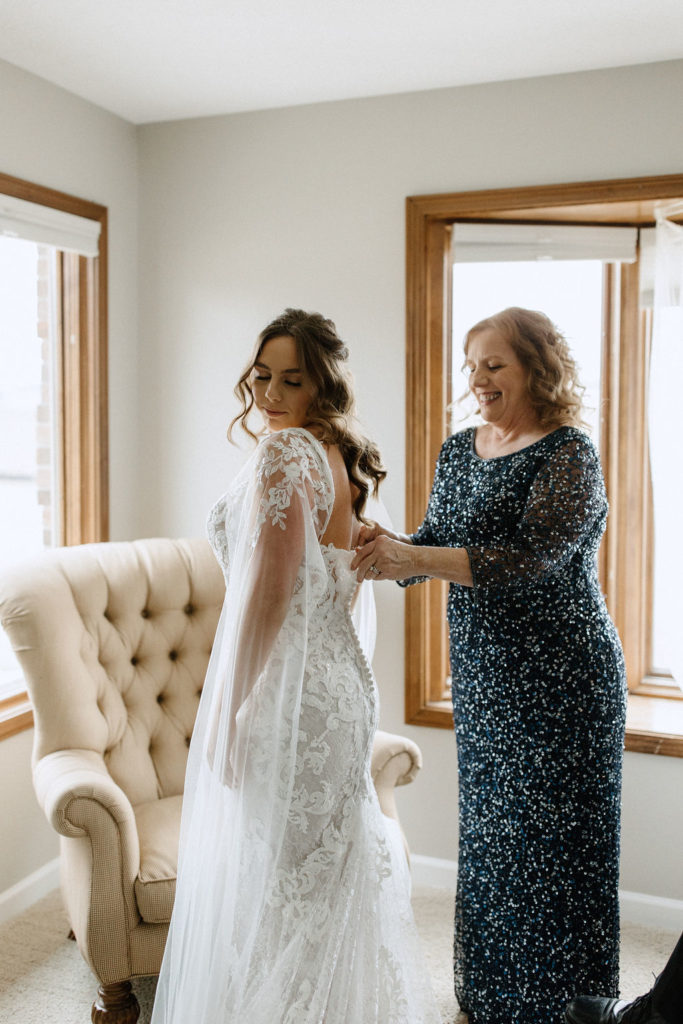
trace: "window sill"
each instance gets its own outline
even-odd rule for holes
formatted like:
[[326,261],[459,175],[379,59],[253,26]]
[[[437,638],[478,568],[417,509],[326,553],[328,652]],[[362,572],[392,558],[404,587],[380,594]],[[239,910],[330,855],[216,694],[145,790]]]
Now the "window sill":
[[683,700],[676,696],[668,697],[659,697],[630,693],[628,699],[625,749],[629,751],[679,757],[683,757]]
[[21,693],[4,700],[0,701],[0,741],[32,727],[33,723],[33,714],[29,698],[27,693]]

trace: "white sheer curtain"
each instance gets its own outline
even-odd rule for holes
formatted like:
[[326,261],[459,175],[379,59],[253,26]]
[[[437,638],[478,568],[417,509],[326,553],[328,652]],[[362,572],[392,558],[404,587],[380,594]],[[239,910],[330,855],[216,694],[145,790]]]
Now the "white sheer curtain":
[[655,257],[654,311],[649,393],[649,430],[654,512],[655,561],[656,587],[654,614],[657,624],[660,667],[670,670],[679,686],[683,688],[683,517],[683,433],[681,415],[683,408],[683,226],[673,222],[672,217],[683,214],[683,202],[661,207],[657,210]]

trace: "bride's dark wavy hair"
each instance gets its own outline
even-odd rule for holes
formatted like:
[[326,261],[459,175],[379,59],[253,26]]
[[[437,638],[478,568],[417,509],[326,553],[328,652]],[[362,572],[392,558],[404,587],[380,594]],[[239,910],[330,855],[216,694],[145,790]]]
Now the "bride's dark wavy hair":
[[309,426],[317,428],[315,435],[324,443],[337,445],[343,457],[350,482],[359,491],[353,505],[355,516],[363,522],[363,512],[370,493],[376,494],[386,474],[377,446],[360,433],[355,418],[355,404],[350,373],[346,364],[349,352],[346,345],[339,337],[334,323],[318,313],[288,308],[259,334],[252,357],[233,390],[243,408],[230,424],[227,437],[232,441],[233,428],[238,424],[255,441],[259,436],[250,429],[247,421],[254,404],[251,380],[255,365],[267,342],[283,335],[292,337],[296,345],[300,365],[314,386],[315,393],[307,412]]

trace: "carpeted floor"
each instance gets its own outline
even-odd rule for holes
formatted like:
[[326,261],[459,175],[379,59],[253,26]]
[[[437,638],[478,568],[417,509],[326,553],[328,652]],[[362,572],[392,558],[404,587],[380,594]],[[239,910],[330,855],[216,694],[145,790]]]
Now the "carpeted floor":
[[[96,990],[94,979],[81,957],[74,942],[67,940],[68,929],[59,894],[56,890],[18,917],[0,926],[0,1023],[5,1024],[89,1024],[91,1004]],[[444,1024],[465,1024],[466,1018],[458,1013],[452,990],[450,953],[453,894],[441,889],[418,888],[414,893],[413,904]],[[629,1000],[650,988],[655,975],[661,970],[678,938],[677,934],[625,924],[622,929],[622,995]],[[149,1024],[156,979],[146,978],[135,982],[135,990],[141,1006],[140,1024]]]

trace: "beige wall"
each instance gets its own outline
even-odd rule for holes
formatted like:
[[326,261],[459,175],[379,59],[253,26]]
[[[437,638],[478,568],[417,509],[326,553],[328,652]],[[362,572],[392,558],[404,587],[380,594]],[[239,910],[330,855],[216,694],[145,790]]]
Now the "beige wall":
[[[230,392],[258,328],[287,304],[317,309],[333,317],[350,345],[362,416],[369,431],[380,442],[390,473],[384,496],[397,525],[403,527],[404,403],[404,198],[410,194],[672,173],[683,167],[678,96],[683,92],[683,62],[146,126],[140,129],[140,224],[142,451],[141,523],[145,532],[196,533],[202,530],[206,508],[228,482],[238,460],[224,441],[224,427],[236,408]],[[382,691],[383,727],[408,732],[422,746],[426,765],[419,782],[400,793],[400,809],[414,853],[453,859],[457,850],[455,752],[449,732],[403,726],[403,599],[397,587],[379,584],[380,633],[375,665]],[[683,899],[683,761],[628,754],[625,770],[623,888]]]
[[4,822],[0,847],[0,895],[6,890],[20,882],[58,856],[59,848],[57,835],[51,828],[36,801],[32,785],[30,764],[33,730],[28,730],[0,742],[0,819]]
[[[136,483],[137,417],[137,145],[135,127],[120,119],[4,62],[0,62],[0,172],[100,203],[109,208],[109,324],[111,495],[111,534],[113,539],[137,535]],[[30,757],[32,730],[0,742],[1,812],[4,830],[0,844],[0,894],[57,856],[57,840],[36,804],[30,778]]]

